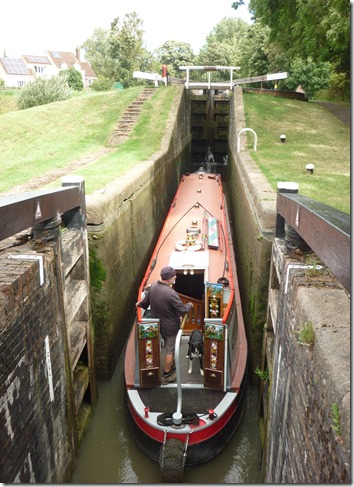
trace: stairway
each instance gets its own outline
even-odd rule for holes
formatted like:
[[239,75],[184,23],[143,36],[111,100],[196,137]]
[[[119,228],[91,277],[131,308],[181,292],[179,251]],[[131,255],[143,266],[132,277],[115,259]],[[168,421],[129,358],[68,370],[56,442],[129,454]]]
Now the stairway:
[[111,135],[109,139],[109,145],[116,146],[126,141],[130,134],[141,113],[142,107],[146,100],[150,98],[155,91],[156,88],[150,88],[145,88],[135,100],[131,104],[124,112],[121,117]]

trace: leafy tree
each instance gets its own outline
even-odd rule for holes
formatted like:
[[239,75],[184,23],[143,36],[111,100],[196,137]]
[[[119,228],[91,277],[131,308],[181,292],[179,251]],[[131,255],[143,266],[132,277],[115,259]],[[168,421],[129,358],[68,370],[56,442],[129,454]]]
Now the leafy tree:
[[82,76],[80,72],[76,69],[73,67],[71,67],[66,70],[61,71],[58,75],[65,76],[66,76],[67,83],[69,87],[76,91],[82,91],[84,87]]
[[308,98],[312,98],[316,92],[324,88],[328,87],[331,69],[329,62],[314,62],[310,57],[306,61],[299,58],[297,58],[292,62],[290,77],[287,79],[286,84],[290,89],[295,90],[298,85],[300,85]]
[[173,40],[168,40],[163,45],[156,49],[154,54],[158,61],[162,64],[166,64],[168,67],[168,72],[170,76],[177,77],[183,77],[183,72],[179,68],[180,66],[187,65],[194,65],[195,56],[193,51],[189,43],[175,41]]
[[248,33],[249,24],[241,19],[223,18],[213,29],[206,39],[206,42],[200,51],[198,58],[198,64],[205,65],[214,65],[237,66],[241,64],[243,45]]
[[110,30],[100,28],[95,30],[92,36],[83,43],[81,47],[85,49],[85,57],[90,63],[98,78],[108,79],[113,81],[117,78],[119,69],[119,63],[117,59],[111,56],[110,51]]
[[72,93],[67,81],[67,72],[63,75],[55,75],[48,79],[40,77],[33,82],[29,83],[24,87],[21,90],[18,102],[19,109],[25,109],[58,101],[62,101],[70,97]]
[[[332,92],[336,91],[333,83],[338,82],[338,95],[347,93],[349,100],[350,83],[350,2],[345,0],[250,0],[249,9],[255,19],[264,26],[268,26],[270,30],[269,37],[270,41],[276,48],[275,52],[279,53],[283,52],[286,59],[300,58],[306,63],[310,57],[320,63],[330,62],[334,73],[338,73],[337,77],[331,75]],[[244,0],[237,0],[232,3],[232,8],[236,9],[244,4]]]
[[269,40],[269,27],[264,27],[257,22],[249,26],[247,35],[243,42],[241,57],[242,76],[245,77],[257,76],[265,74],[269,72],[269,60],[268,56]]
[[147,52],[143,45],[143,36],[144,32],[142,28],[143,22],[138,16],[136,11],[125,15],[123,21],[118,18],[114,19],[111,25],[111,29],[109,39],[109,51],[112,58],[117,60],[118,66],[117,65],[116,79],[121,82],[124,87],[132,86],[136,83],[133,77],[133,70],[140,70],[142,64],[146,64]]
[[[350,67],[350,2],[343,0],[250,0],[249,9],[253,14],[256,20],[270,28],[270,40],[278,45],[292,57],[296,56],[305,59],[311,57],[323,62],[327,61],[333,63],[337,71],[346,71],[349,75]],[[236,9],[243,4],[243,0],[232,3],[232,7]]]

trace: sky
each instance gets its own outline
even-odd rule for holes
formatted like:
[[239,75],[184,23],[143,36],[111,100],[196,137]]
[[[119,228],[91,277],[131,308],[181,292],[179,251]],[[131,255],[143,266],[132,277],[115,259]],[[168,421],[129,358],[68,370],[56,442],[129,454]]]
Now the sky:
[[121,20],[126,13],[136,12],[143,23],[145,47],[151,52],[169,40],[188,42],[196,55],[204,44],[206,37],[224,17],[239,18],[251,23],[247,7],[243,6],[237,11],[231,8],[233,0],[97,0],[14,0],[2,1],[0,27],[0,56],[15,57],[22,55],[43,55],[48,50],[66,51],[75,53],[75,49],[92,36],[95,29],[99,28],[110,29],[111,22],[118,16]]

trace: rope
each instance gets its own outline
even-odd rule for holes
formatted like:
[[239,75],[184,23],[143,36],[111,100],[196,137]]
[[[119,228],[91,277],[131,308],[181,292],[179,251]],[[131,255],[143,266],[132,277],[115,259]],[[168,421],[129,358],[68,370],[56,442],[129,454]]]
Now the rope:
[[[173,414],[175,413],[161,413],[157,418],[157,423],[161,426],[169,426],[174,424],[173,421]],[[185,424],[193,424],[196,426],[200,425],[199,424],[199,417],[197,414],[193,413],[182,413],[182,423]]]

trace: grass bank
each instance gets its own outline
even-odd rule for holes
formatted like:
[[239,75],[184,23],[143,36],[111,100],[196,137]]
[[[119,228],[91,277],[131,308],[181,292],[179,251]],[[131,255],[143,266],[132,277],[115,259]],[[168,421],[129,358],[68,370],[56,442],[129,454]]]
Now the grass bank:
[[[19,111],[15,109],[18,90],[0,91],[0,192],[6,192],[27,182],[42,178],[46,173],[68,168],[67,174],[78,174],[85,177],[86,192],[90,194],[121,175],[138,163],[148,159],[159,149],[166,125],[168,115],[176,95],[176,86],[159,88],[145,104],[141,115],[129,139],[115,148],[108,145],[109,137],[117,122],[125,110],[144,88],[140,87],[101,93],[86,93],[65,101]],[[253,137],[248,138],[250,153],[275,190],[278,181],[294,181],[298,183],[300,193],[346,212],[350,213],[350,129],[339,121],[324,108],[315,103],[298,101],[246,92],[244,98],[247,127],[253,128],[258,136],[258,149],[253,153]],[[305,165],[312,162],[316,167],[313,175],[306,173]],[[287,135],[286,143],[282,144],[278,138],[283,133]],[[60,178],[48,186],[60,186]],[[80,167],[74,167],[73,162],[82,160]],[[84,163],[91,158],[92,162]]]
[[[83,165],[75,172],[71,170],[69,174],[79,174],[85,177],[85,186],[88,194],[101,187],[121,175],[136,164],[147,159],[160,148],[161,141],[170,108],[176,93],[176,87],[159,88],[144,105],[141,116],[128,141],[115,148],[109,146],[108,139],[116,124],[125,110],[144,88],[135,87],[131,89],[100,93],[90,93],[63,101],[19,111],[8,112],[0,116],[0,192],[5,192],[16,186],[40,177],[47,172],[67,167],[77,160],[83,160],[106,148],[111,149],[109,153],[96,159],[93,164]],[[59,179],[53,186],[60,186]]]
[[[328,110],[314,103],[269,96],[252,93],[245,93],[244,98],[246,121],[246,126],[252,128],[257,133],[258,141],[257,151],[253,152],[253,136],[248,136],[248,147],[252,157],[265,175],[276,192],[278,181],[291,181],[299,183],[299,193],[334,207],[348,213],[350,212],[350,128],[335,118]],[[306,172],[307,163],[313,163],[315,167],[313,175]],[[286,143],[280,143],[280,134],[286,134]]]

